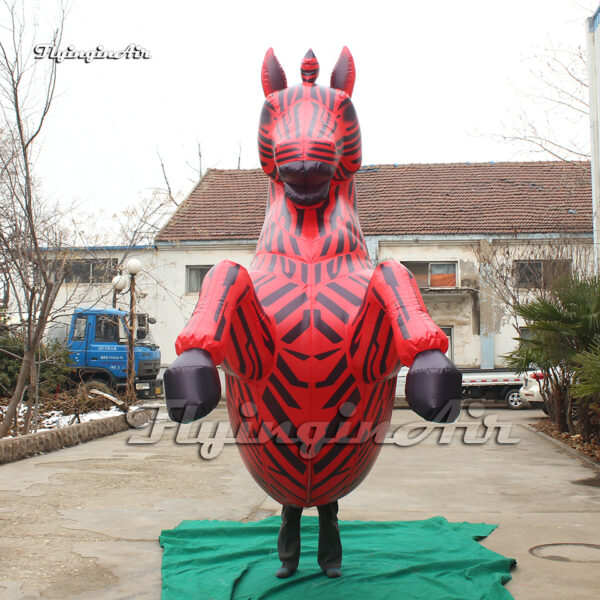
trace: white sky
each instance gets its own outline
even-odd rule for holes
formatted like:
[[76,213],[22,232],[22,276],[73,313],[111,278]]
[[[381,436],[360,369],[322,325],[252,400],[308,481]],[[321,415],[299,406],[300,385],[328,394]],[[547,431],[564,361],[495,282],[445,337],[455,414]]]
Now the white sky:
[[[151,60],[65,61],[58,69],[58,93],[44,132],[37,171],[47,195],[56,200],[79,203],[84,209],[115,211],[149,196],[151,188],[163,186],[157,151],[163,156],[174,191],[184,194],[191,190],[193,173],[185,161],[196,163],[196,141],[201,141],[204,167],[236,168],[239,143],[242,147],[241,167],[259,167],[256,144],[258,118],[263,99],[259,73],[266,48],[272,45],[292,84],[299,82],[300,60],[311,46],[321,65],[320,83],[328,84],[330,72],[344,44],[352,51],[358,71],[353,99],[363,128],[363,163],[452,162],[542,159],[486,134],[498,134],[513,121],[522,101],[516,90],[528,88],[531,56],[550,45],[585,46],[584,19],[596,9],[597,0],[506,0],[497,3],[472,0],[413,2],[303,0],[294,2],[258,1],[192,1],[104,0],[100,2],[75,1],[66,22],[63,48],[72,43],[79,50],[94,49],[98,44],[115,51],[135,42],[151,52]],[[38,0],[42,19],[50,20],[49,2]]]

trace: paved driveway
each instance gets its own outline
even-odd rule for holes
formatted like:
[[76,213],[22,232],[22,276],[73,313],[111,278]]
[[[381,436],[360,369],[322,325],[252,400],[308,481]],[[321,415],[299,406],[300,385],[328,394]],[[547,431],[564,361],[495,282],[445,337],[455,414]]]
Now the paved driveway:
[[[166,427],[157,443],[131,445],[132,434],[139,442],[149,431],[126,432],[75,447],[0,467],[0,599],[42,598],[81,599],[159,599],[161,550],[156,541],[162,529],[175,527],[182,519],[257,520],[278,512],[278,506],[253,483],[242,463],[236,448],[227,444],[214,460],[199,460],[199,445],[193,431],[180,431],[179,444],[174,443],[174,429]],[[525,424],[543,416],[540,411],[472,410],[462,415],[460,424],[441,430],[425,431],[406,425],[420,420],[409,410],[395,410],[392,427],[400,427],[393,443],[386,444],[372,473],[356,491],[340,502],[340,518],[369,520],[420,519],[441,515],[450,520],[497,523],[501,526],[482,544],[519,561],[508,588],[517,600],[597,598],[600,581],[600,550],[576,545],[537,550],[540,555],[560,555],[568,560],[551,560],[530,554],[530,548],[551,543],[600,544],[600,474],[529,430]],[[226,421],[226,411],[220,407],[209,419]],[[218,453],[218,448],[203,445],[203,453]],[[488,428],[477,426],[485,419]],[[481,443],[494,430],[494,437]]]

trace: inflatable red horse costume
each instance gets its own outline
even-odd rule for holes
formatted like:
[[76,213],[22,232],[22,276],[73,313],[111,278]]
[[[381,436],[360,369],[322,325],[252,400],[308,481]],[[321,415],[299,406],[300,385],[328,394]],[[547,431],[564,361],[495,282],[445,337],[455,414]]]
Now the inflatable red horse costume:
[[169,413],[175,420],[187,422],[204,416],[219,402],[220,388],[216,365],[221,363],[226,373],[228,410],[243,460],[257,483],[279,503],[304,507],[330,503],[350,492],[366,477],[380,451],[380,438],[387,430],[393,405],[397,373],[402,364],[412,367],[407,378],[406,395],[411,408],[428,420],[450,420],[456,418],[461,376],[444,354],[449,341],[428,315],[413,275],[400,264],[389,260],[372,268],[358,220],[354,176],[361,163],[360,126],[350,97],[356,76],[351,52],[344,48],[331,76],[331,88],[314,84],[320,67],[311,50],[301,64],[302,83],[288,88],[285,75],[271,48],[266,54],[262,71],[262,83],[266,97],[259,125],[259,150],[262,167],[270,179],[266,218],[250,270],[227,260],[214,266],[204,280],[196,310],[175,344],[179,357],[164,375]]

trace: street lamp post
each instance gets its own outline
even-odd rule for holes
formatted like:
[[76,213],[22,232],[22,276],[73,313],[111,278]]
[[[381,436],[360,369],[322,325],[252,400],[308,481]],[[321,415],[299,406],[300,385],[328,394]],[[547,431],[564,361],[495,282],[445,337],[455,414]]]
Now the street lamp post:
[[128,261],[126,268],[130,276],[129,286],[130,296],[129,327],[128,338],[127,384],[126,387],[126,400],[129,405],[134,404],[137,398],[134,385],[135,374],[134,347],[135,316],[135,276],[140,272],[142,265],[138,259],[133,258]]

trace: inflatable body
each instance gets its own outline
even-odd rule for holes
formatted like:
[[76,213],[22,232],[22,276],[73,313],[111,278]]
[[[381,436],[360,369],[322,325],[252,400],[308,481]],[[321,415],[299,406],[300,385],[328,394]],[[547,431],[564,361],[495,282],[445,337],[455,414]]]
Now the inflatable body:
[[[180,360],[193,349],[201,349],[201,367],[213,369],[212,364],[222,364],[226,373],[228,410],[244,463],[258,484],[279,503],[304,507],[331,503],[354,489],[368,474],[381,448],[374,434],[386,434],[392,410],[397,373],[402,364],[410,366],[419,353],[434,354],[434,369],[445,373],[446,395],[433,391],[437,404],[420,409],[428,419],[457,392],[455,368],[443,355],[449,345],[446,337],[430,318],[412,274],[400,264],[389,260],[373,268],[358,221],[354,177],[361,164],[360,128],[350,96],[354,81],[354,63],[345,47],[331,77],[331,88],[315,85],[319,65],[310,50],[302,64],[302,83],[288,88],[285,75],[271,49],[265,57],[262,79],[266,97],[259,126],[259,150],[262,167],[270,179],[266,218],[250,270],[227,260],[216,265],[205,278],[193,316],[175,343]],[[181,374],[173,365],[165,378],[168,398],[195,395],[194,389],[181,392]],[[214,385],[198,379],[197,388]],[[210,406],[199,411],[193,419],[210,410]],[[422,387],[415,375],[413,386]]]

